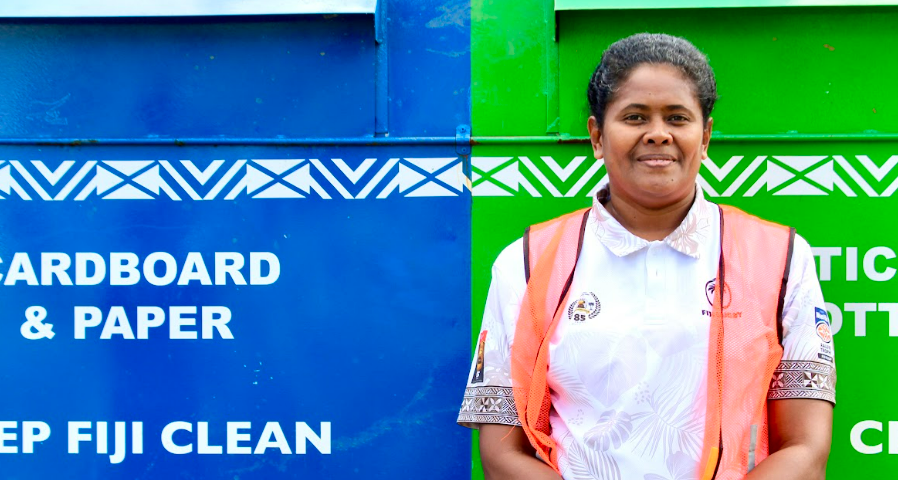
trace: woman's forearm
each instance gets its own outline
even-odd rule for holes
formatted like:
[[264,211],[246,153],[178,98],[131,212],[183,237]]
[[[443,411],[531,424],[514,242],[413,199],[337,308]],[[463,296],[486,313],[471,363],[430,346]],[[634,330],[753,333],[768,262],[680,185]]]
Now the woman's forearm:
[[485,480],[561,480],[561,477],[549,466],[537,458],[520,452],[507,452],[491,459],[483,461],[484,474]]
[[780,450],[773,453],[763,461],[744,478],[748,480],[824,480],[826,471],[826,458],[815,453],[814,449],[803,445],[794,445]]
[[481,460],[486,480],[562,480],[554,469],[536,457],[534,451],[521,427],[485,424],[481,426],[479,435]]
[[826,401],[810,399],[783,399],[768,402],[768,418],[770,429],[770,446],[771,454],[746,476],[746,480],[816,480],[825,478],[825,472],[831,444],[833,406]]

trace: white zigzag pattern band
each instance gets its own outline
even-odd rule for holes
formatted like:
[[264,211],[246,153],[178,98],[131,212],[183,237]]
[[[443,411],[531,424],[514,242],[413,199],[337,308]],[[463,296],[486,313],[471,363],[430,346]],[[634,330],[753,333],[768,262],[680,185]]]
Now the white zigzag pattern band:
[[[891,197],[898,189],[898,177],[892,172],[898,172],[898,155],[893,155],[878,166],[868,155],[844,156],[840,155],[796,156],[759,156],[752,158],[733,156],[721,166],[709,158],[702,163],[698,182],[709,197],[752,197],[762,191],[766,194],[781,196],[826,196],[838,191],[849,197]],[[564,168],[551,156],[538,157],[472,157],[473,196],[487,196],[573,197],[594,195],[608,180],[603,160],[588,161],[586,156],[575,156]]]
[[[472,179],[465,177],[462,158],[456,157],[365,159],[353,167],[341,159],[258,159],[204,162],[157,160],[115,160],[61,161],[51,170],[43,161],[0,160],[0,200],[9,198],[56,201],[89,199],[124,200],[164,198],[174,200],[232,200],[239,197],[258,199],[274,198],[365,199],[371,198],[460,196],[469,187],[474,196],[578,197],[592,195],[608,181],[603,160],[587,162],[587,156],[576,156],[563,167],[551,156],[534,157],[472,157]],[[898,189],[898,155],[892,155],[879,166],[867,155],[772,156],[759,155],[753,158],[735,155],[719,166],[711,158],[703,162],[698,182],[709,197],[751,197],[761,193],[780,196],[826,196],[837,191],[849,197],[891,197]]]
[[268,159],[214,160],[205,162],[157,160],[97,160],[57,162],[52,170],[43,161],[0,160],[0,199],[15,198],[23,200],[82,201],[93,198],[108,200],[166,199],[175,200],[232,200],[237,198],[266,199],[278,198],[355,199],[380,199],[396,197],[457,197],[470,187],[461,157],[433,157],[429,158],[413,158],[365,159],[352,167],[342,159]]

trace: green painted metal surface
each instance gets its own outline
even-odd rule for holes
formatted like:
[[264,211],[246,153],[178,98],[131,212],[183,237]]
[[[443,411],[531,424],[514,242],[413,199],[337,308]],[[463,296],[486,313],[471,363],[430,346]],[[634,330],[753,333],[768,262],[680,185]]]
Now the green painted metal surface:
[[[567,0],[480,0],[472,2],[473,201],[473,336],[478,332],[488,286],[490,265],[504,246],[520,236],[526,226],[590,204],[589,195],[605,175],[604,167],[593,159],[586,141],[586,84],[603,50],[615,40],[640,31],[662,32],[685,36],[708,54],[717,75],[719,94],[710,154],[699,175],[711,201],[734,205],[774,221],[793,225],[814,246],[841,249],[820,281],[834,324],[838,371],[838,398],[828,479],[892,478],[898,466],[898,443],[890,444],[889,421],[898,421],[893,405],[897,390],[879,372],[888,372],[893,349],[898,348],[898,259],[873,255],[898,249],[898,134],[898,97],[893,90],[898,71],[890,45],[898,15],[897,7],[873,6],[746,8],[667,10],[657,16],[631,10],[553,11],[574,8],[585,10],[607,2]],[[858,441],[883,448],[876,454],[860,454]],[[862,421],[880,422],[882,431],[859,429]],[[482,478],[475,441],[473,479]],[[860,436],[852,444],[852,429]],[[867,309],[866,317],[853,311]]]
[[898,3],[892,0],[856,0],[852,1],[836,0],[707,0],[701,1],[687,0],[555,0],[555,10],[598,10],[621,9],[652,9],[699,8],[730,8],[753,7],[800,7],[823,6],[871,6],[894,5]]
[[547,103],[552,97],[549,93],[550,82],[557,81],[557,70],[548,71],[549,51],[558,47],[548,30],[554,31],[554,12],[552,2],[544,0],[473,0],[471,44],[472,54],[472,132],[481,136],[510,135],[544,135],[556,118],[547,116]]
[[559,16],[561,132],[576,135],[584,135],[586,116],[585,87],[602,52],[614,40],[642,31],[663,32],[688,38],[707,54],[716,73],[720,97],[714,113],[714,130],[724,134],[898,133],[898,95],[894,94],[894,79],[898,73],[898,64],[885,60],[891,57],[889,43],[898,22],[898,7],[870,7],[865,8],[812,8],[716,10],[673,10],[657,16],[625,11],[562,12]]

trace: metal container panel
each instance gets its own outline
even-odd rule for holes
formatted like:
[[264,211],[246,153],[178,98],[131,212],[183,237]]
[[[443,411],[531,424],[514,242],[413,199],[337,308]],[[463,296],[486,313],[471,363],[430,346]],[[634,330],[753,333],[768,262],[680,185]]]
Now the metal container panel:
[[[9,67],[0,77],[5,92],[0,130],[0,295],[0,364],[0,419],[5,449],[16,444],[18,454],[3,455],[3,480],[64,477],[84,479],[185,478],[271,479],[304,478],[462,478],[470,467],[470,436],[454,423],[461,397],[456,381],[467,373],[470,330],[470,232],[469,145],[455,141],[470,122],[469,4],[452,6],[429,2],[380,4],[378,15],[328,15],[138,19],[31,19],[2,21],[0,55]],[[110,272],[99,285],[61,285],[58,275],[42,286],[41,252],[68,258],[73,282],[77,252],[95,252],[110,266],[114,252],[133,253],[140,260],[162,258],[150,272],[163,277],[166,253],[176,260],[177,276],[153,286],[142,268],[136,285],[112,285]],[[280,274],[272,284],[216,284],[215,252],[242,254],[247,282],[253,251],[277,257]],[[228,308],[232,338],[202,339],[202,306]],[[127,339],[125,317],[136,338],[138,307],[157,307],[167,316],[165,325],[147,330],[147,339]],[[171,307],[197,307],[197,324],[183,327],[201,338],[171,339]],[[25,421],[44,421],[51,429],[50,437],[25,454],[21,430]],[[75,306],[99,308],[102,322],[75,339]],[[250,422],[231,439],[254,452],[261,438],[274,442],[255,453],[228,454],[227,422]],[[68,422],[91,422],[91,439],[80,442],[79,454],[69,453]],[[324,436],[322,422],[330,422],[330,441],[315,445],[295,438],[295,422],[306,422],[312,433]],[[193,451],[179,454],[163,444],[162,431],[173,422],[188,422],[193,432],[175,431],[172,441]],[[203,258],[212,286],[204,283],[199,265],[187,269],[200,279],[177,284],[187,259]],[[127,422],[127,452],[122,462],[115,460],[115,422]],[[38,285],[15,279],[25,253],[32,262]],[[45,313],[55,337],[31,340],[43,327],[22,327]],[[132,422],[143,422],[143,453],[132,450]],[[100,447],[98,422],[107,422],[107,449]],[[283,442],[265,426],[277,421],[285,434]],[[206,421],[210,447],[198,439]],[[111,313],[109,338],[100,339]],[[394,111],[377,110],[380,100]]]

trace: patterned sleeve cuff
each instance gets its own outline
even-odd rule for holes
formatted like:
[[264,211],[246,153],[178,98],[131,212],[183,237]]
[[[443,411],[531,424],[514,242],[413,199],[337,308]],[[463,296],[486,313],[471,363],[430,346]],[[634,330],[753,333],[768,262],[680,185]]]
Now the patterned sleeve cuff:
[[477,424],[499,424],[515,426],[521,426],[517,413],[513,396],[513,389],[509,387],[478,386],[466,388],[464,398],[457,421],[460,425],[470,428],[477,428]]
[[783,360],[774,371],[768,396],[769,400],[801,398],[806,399],[820,399],[835,404],[835,391],[836,373],[833,365],[812,361],[787,361]]

